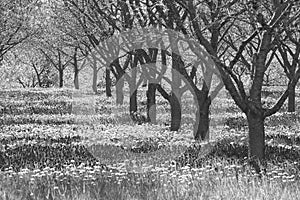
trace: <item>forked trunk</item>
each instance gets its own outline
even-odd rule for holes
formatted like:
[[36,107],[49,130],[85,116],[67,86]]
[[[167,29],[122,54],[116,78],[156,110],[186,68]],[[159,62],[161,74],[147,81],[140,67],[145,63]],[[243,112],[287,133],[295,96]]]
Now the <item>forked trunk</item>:
[[41,74],[37,74],[38,86],[41,87],[42,87]]
[[288,112],[295,112],[295,85],[294,87],[291,87],[290,91],[289,89],[288,104]]
[[181,102],[180,102],[181,100],[179,96],[172,93],[172,94],[169,99],[170,99],[171,114],[171,125],[170,130],[173,131],[178,131],[180,127],[181,123]]
[[154,83],[150,83],[148,84],[147,97],[147,121],[155,124],[156,122],[156,97],[155,99],[156,91],[156,84]]
[[251,163],[255,169],[258,173],[260,172],[260,168],[257,162],[258,161],[262,162],[265,158],[265,137],[264,122],[264,118],[261,116],[256,114],[251,111],[250,110],[247,114],[247,118],[249,129],[249,156]]

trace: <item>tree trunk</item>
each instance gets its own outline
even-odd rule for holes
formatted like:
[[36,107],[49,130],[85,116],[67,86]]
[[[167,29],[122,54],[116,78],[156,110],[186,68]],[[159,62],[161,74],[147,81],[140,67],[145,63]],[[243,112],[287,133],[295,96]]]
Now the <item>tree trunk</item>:
[[38,85],[40,87],[42,87],[41,75],[39,75],[41,74],[37,75]]
[[123,89],[124,87],[124,78],[121,78],[117,81],[116,86],[116,104],[119,105],[123,105],[124,97]]
[[112,96],[111,87],[111,81],[112,83],[110,75],[110,69],[106,69],[105,71],[106,75],[105,77],[106,89],[106,95],[107,97],[111,97]]
[[79,78],[78,75],[79,77],[79,72],[78,68],[74,66],[74,85],[75,89],[79,89]]
[[63,80],[64,72],[63,74],[64,70],[59,70],[59,87],[62,88],[63,86]]
[[250,110],[247,114],[247,118],[249,129],[249,156],[251,163],[255,169],[258,173],[260,172],[260,168],[257,162],[255,161],[263,161],[265,158],[265,136],[264,123],[264,119],[262,116],[258,115],[251,111]]
[[97,78],[98,72],[96,68],[93,68],[93,77],[92,84],[92,88],[95,94],[97,94]]
[[38,72],[38,70],[35,64],[33,62],[32,65],[35,71],[38,83],[39,87],[42,87],[41,75],[43,71],[43,70],[40,72]]
[[288,112],[295,112],[295,85],[294,87],[291,87],[290,91],[289,89],[288,104]]
[[173,92],[170,96],[161,86],[162,85],[157,84],[157,88],[156,88],[165,99],[169,102],[171,109],[171,125],[170,130],[173,131],[178,131],[180,127],[181,123],[181,96],[179,95],[175,95]]
[[139,54],[136,54],[134,60],[131,71],[131,79],[129,84],[130,94],[130,115],[133,121],[137,121],[137,93],[138,89],[137,80],[137,64],[139,59],[138,58]]
[[130,93],[130,109],[129,107],[130,114],[133,119],[135,119],[135,117],[134,117],[137,111],[137,90],[134,88],[134,91],[132,91],[133,89],[129,89],[131,90]]
[[194,126],[194,139],[197,140],[208,140],[209,138],[209,122],[210,124],[209,115],[209,110],[211,103],[211,101],[207,95],[204,99],[204,96],[197,95],[197,101],[194,103],[197,103],[196,120]]
[[172,94],[169,99],[170,99],[171,114],[171,125],[170,130],[173,131],[178,131],[180,127],[181,123],[181,100],[179,96],[172,93]]
[[148,84],[147,97],[147,121],[152,123],[155,124],[156,122],[156,84],[154,83],[150,83]]
[[80,70],[78,64],[77,55],[78,47],[75,47],[74,56],[73,54],[73,59],[74,75],[74,81],[73,79],[75,89],[79,89],[79,72]]

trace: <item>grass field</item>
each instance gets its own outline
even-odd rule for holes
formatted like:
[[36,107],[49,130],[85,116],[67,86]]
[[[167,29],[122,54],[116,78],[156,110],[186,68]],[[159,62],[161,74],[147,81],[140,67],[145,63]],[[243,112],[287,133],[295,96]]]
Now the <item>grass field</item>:
[[[244,117],[226,94],[218,96],[211,110],[211,143],[196,143],[192,138],[192,126],[194,118],[194,109],[189,96],[183,98],[183,113],[182,128],[177,133],[168,130],[170,108],[165,100],[158,96],[158,124],[154,125],[147,124],[139,125],[133,123],[128,116],[126,102],[124,106],[115,106],[114,99],[107,99],[103,93],[97,96],[90,94],[81,94],[72,90],[62,89],[10,90],[0,91],[0,199],[10,200],[27,199],[104,199],[164,199],[168,200],[199,199],[299,199],[300,193],[299,171],[300,167],[300,118],[298,113],[285,114],[286,107],[279,113],[266,120],[266,141],[267,167],[264,173],[260,175],[254,173],[247,163],[247,124]],[[265,93],[266,105],[273,104],[280,93],[278,88]],[[145,98],[142,93],[139,95],[141,112],[145,111]]]

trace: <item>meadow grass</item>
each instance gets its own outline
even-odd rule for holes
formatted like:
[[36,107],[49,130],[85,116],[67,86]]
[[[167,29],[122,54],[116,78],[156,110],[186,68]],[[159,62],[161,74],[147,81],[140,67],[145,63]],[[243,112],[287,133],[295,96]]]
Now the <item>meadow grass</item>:
[[[184,110],[183,125],[179,132],[168,132],[169,108],[163,99],[158,99],[158,125],[145,124],[141,125],[134,124],[126,114],[128,108],[124,106],[116,107],[112,101],[103,96],[95,97],[96,113],[87,115],[83,114],[75,115],[69,112],[50,112],[58,102],[73,102],[69,91],[42,90],[32,91],[20,91],[6,92],[0,100],[0,106],[5,108],[9,105],[11,110],[1,114],[0,119],[1,144],[0,163],[12,160],[15,155],[26,155],[28,149],[25,145],[30,145],[37,151],[29,155],[34,155],[38,158],[41,154],[38,150],[46,148],[53,152],[52,157],[42,154],[50,163],[65,161],[59,169],[54,166],[38,167],[23,163],[25,167],[17,170],[12,167],[1,168],[0,177],[0,199],[79,199],[89,200],[94,199],[171,199],[295,199],[299,199],[299,173],[300,165],[299,158],[285,160],[269,159],[266,171],[260,175],[256,174],[244,161],[237,157],[225,157],[232,152],[223,152],[221,144],[217,153],[211,156],[204,156],[210,153],[207,143],[203,143],[201,151],[197,151],[190,147],[196,144],[192,137],[192,124],[194,107],[190,103],[185,103]],[[235,151],[240,143],[247,140],[247,128],[243,125],[245,118],[235,110],[231,100],[223,100],[217,99],[218,112],[212,112],[212,117],[215,123],[211,130],[212,144],[225,138],[230,138],[224,141],[227,151]],[[297,114],[281,113],[266,121],[267,144],[280,148],[294,150],[289,152],[299,152],[299,119]],[[84,147],[98,161],[80,163],[83,151],[76,151],[78,145]],[[46,109],[39,109],[36,113],[29,109],[19,112],[25,103],[21,99],[31,102],[28,106],[35,107],[32,101],[46,102],[37,105]],[[192,149],[191,154],[186,154],[185,161],[192,164],[183,165],[178,161],[188,149]],[[192,167],[193,159],[201,160],[201,165]],[[71,159],[63,153],[73,149]],[[234,143],[231,150],[227,147],[230,141]],[[277,150],[275,155],[281,158],[280,152],[285,152]],[[61,107],[62,111],[66,111],[69,106]],[[72,136],[78,136],[80,140],[73,140]],[[39,160],[32,160],[38,166]]]

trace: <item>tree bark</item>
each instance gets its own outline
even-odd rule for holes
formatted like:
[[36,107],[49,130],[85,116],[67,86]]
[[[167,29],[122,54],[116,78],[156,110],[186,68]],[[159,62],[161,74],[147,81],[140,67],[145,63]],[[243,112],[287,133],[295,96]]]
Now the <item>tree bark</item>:
[[211,101],[209,97],[207,96],[203,96],[199,94],[197,94],[197,101],[194,103],[197,103],[196,120],[194,126],[194,139],[197,140],[208,140],[209,138],[209,122],[210,124],[209,115],[209,110],[211,103]]
[[64,70],[62,69],[60,69],[59,72],[59,87],[62,88],[64,83],[63,78],[64,74]]
[[38,82],[39,87],[42,87],[41,74],[43,73],[44,69],[40,72],[38,72],[38,70],[35,64],[33,62],[32,65],[36,74],[36,75]]
[[79,76],[78,78],[79,74],[79,70],[77,66],[76,68],[74,65],[74,85],[75,89],[79,89]]
[[134,62],[133,63],[131,67],[132,67],[131,72],[131,79],[129,84],[130,94],[130,107],[129,109],[132,120],[136,122],[138,120],[137,117],[137,93],[138,89],[137,76],[137,67],[139,59],[139,54],[135,54]]
[[73,60],[74,74],[74,81],[73,79],[75,89],[79,89],[79,72],[80,70],[78,65],[77,54],[78,49],[76,46],[75,49],[73,56]]
[[289,89],[288,104],[288,112],[295,112],[295,85],[294,87],[291,87],[290,91]]
[[170,130],[173,131],[178,131],[180,127],[181,123],[181,119],[182,115],[181,110],[181,101],[179,96],[174,93],[172,93],[169,98],[170,100],[171,114],[171,125]]
[[181,100],[181,96],[177,95],[174,94],[176,93],[171,93],[171,95],[170,95],[162,88],[160,84],[157,84],[157,88],[156,88],[164,98],[169,102],[171,109],[171,125],[170,130],[173,131],[178,131],[180,127],[181,123]]
[[127,57],[127,59],[124,65],[124,69],[122,68],[120,64],[119,59],[117,59],[110,65],[111,71],[115,77],[116,79],[116,104],[119,105],[123,105],[124,97],[124,93],[123,91],[125,79],[124,75],[125,73],[125,68],[126,70],[131,60],[131,57]]
[[249,157],[252,165],[259,174],[260,171],[260,167],[257,162],[258,160],[262,162],[265,158],[265,135],[264,124],[264,120],[263,116],[258,115],[251,111],[250,110],[247,114],[247,118],[249,129]]
[[147,97],[147,121],[152,123],[155,124],[156,122],[156,84],[154,83],[150,83],[148,84]]
[[37,75],[37,78],[39,87],[42,87],[41,75],[39,75],[41,74]]
[[247,103],[248,109],[246,113],[249,129],[249,156],[251,163],[250,164],[255,168],[256,172],[260,172],[259,166],[256,161],[262,162],[265,158],[265,145],[264,116],[264,111],[262,107],[262,101],[261,99],[263,80],[266,68],[266,60],[269,50],[270,52],[269,46],[271,42],[271,32],[264,32],[263,37],[258,53],[254,55],[252,63],[254,67],[255,71],[254,76],[253,83],[250,90],[250,95]]
[[111,80],[110,73],[110,69],[106,69],[105,71],[106,75],[105,77],[106,89],[106,95],[107,97],[111,97],[112,96],[111,87],[112,82]]
[[135,119],[135,115],[137,111],[137,92],[136,88],[131,88],[130,91],[130,105],[129,112],[130,110],[130,115],[134,121]]

